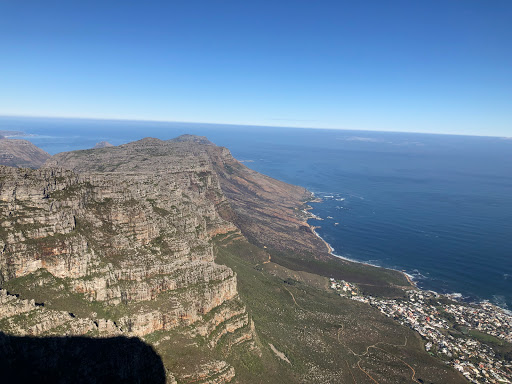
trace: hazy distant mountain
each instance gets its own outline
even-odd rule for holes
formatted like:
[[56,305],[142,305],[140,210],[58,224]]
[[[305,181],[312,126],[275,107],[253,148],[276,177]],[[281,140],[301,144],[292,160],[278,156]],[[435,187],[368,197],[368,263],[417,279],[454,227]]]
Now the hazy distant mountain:
[[16,139],[8,139],[1,135],[0,136],[0,164],[3,165],[17,167],[21,167],[38,168],[43,165],[45,161],[51,157],[48,153],[37,147],[29,141]]

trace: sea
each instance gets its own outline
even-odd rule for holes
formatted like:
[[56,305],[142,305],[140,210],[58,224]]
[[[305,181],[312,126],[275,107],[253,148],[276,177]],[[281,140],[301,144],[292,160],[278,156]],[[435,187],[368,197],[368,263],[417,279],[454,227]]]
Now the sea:
[[403,271],[412,276],[419,287],[456,296],[469,301],[487,300],[507,309],[512,309],[512,139],[507,138],[338,130],[141,121],[0,117],[0,130],[14,130],[26,132],[23,137],[51,154],[93,147],[98,141],[108,141],[114,146],[150,136],[165,140],[187,133],[205,136],[216,144],[229,148],[234,156],[252,169],[280,180],[305,187],[323,201],[311,204],[314,212],[321,220],[311,220],[320,236],[331,245],[336,255],[353,260]]

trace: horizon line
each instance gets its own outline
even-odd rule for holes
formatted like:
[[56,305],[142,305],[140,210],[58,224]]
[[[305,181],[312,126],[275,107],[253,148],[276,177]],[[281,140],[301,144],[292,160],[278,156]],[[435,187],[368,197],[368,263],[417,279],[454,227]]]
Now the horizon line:
[[158,119],[136,118],[110,117],[89,117],[36,115],[2,114],[0,114],[0,118],[13,118],[52,119],[85,120],[108,121],[118,121],[156,123],[174,123],[193,124],[216,125],[232,126],[253,127],[283,128],[288,129],[311,129],[320,130],[343,131],[371,132],[392,133],[406,133],[432,135],[458,136],[481,137],[486,137],[508,139],[512,139],[512,136],[490,135],[484,135],[464,133],[427,132],[423,131],[403,131],[368,129],[340,128],[313,127],[299,126],[287,126],[277,125],[237,123],[224,123],[212,122],[190,121],[164,120]]

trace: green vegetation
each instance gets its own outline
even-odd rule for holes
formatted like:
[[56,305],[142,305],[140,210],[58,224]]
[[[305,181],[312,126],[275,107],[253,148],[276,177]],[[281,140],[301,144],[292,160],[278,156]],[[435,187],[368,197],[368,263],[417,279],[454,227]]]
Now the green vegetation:
[[157,203],[155,199],[147,199],[147,200],[151,205],[153,209],[154,212],[161,216],[166,217],[172,215],[172,213],[171,212],[167,210],[157,206]]
[[495,353],[498,358],[504,361],[512,362],[512,344],[507,342],[503,340],[488,334],[477,330],[471,329],[468,334],[473,338],[489,346],[493,349]]
[[507,344],[506,342],[498,338],[483,332],[477,331],[479,330],[475,330],[471,329],[473,330],[469,330],[469,335],[473,338],[482,342],[482,343],[500,346],[503,346]]
[[[263,362],[270,382],[293,382],[300,376],[311,382],[365,382],[368,377],[360,367],[371,374],[380,383],[388,383],[411,379],[411,371],[404,362],[414,367],[417,377],[427,382],[461,382],[460,376],[424,351],[421,340],[417,334],[385,317],[367,305],[343,298],[324,288],[313,279],[313,283],[299,276],[300,280],[287,278],[283,279],[284,269],[279,272],[269,266],[272,262],[261,265],[269,256],[264,250],[242,240],[228,241],[226,237],[216,237],[216,262],[230,266],[237,274],[239,293],[254,321],[258,333]],[[242,375],[256,374],[258,365],[254,364],[252,372],[241,360],[229,360]],[[291,365],[276,356],[270,348],[270,343],[290,360]]]
[[3,284],[2,288],[7,290],[12,294],[16,294],[23,298],[30,298],[35,300],[35,302],[44,304],[44,308],[71,312],[80,317],[92,317],[92,313],[96,313],[99,317],[108,318],[113,315],[114,307],[109,306],[97,301],[88,301],[83,294],[73,292],[70,285],[70,279],[61,279],[54,276],[45,269],[40,269],[25,276],[10,280]]
[[315,258],[313,254],[297,254],[290,251],[277,250],[269,247],[266,251],[271,254],[273,261],[278,264],[291,270],[304,271],[328,277],[332,277],[339,280],[344,280],[357,283],[364,294],[379,297],[399,298],[404,296],[404,292],[401,287],[409,285],[406,279],[400,272],[371,266],[359,263],[349,262],[334,258],[324,259]]
[[226,171],[229,174],[234,174],[235,172],[235,171],[232,166],[231,166],[227,164],[226,163],[224,167]]

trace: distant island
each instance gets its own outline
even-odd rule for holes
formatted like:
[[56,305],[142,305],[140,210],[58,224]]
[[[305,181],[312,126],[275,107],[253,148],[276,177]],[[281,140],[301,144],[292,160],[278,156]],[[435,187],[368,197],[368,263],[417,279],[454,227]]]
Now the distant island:
[[96,149],[110,147],[114,146],[110,143],[106,141],[101,141],[97,143],[96,143],[93,149]]

